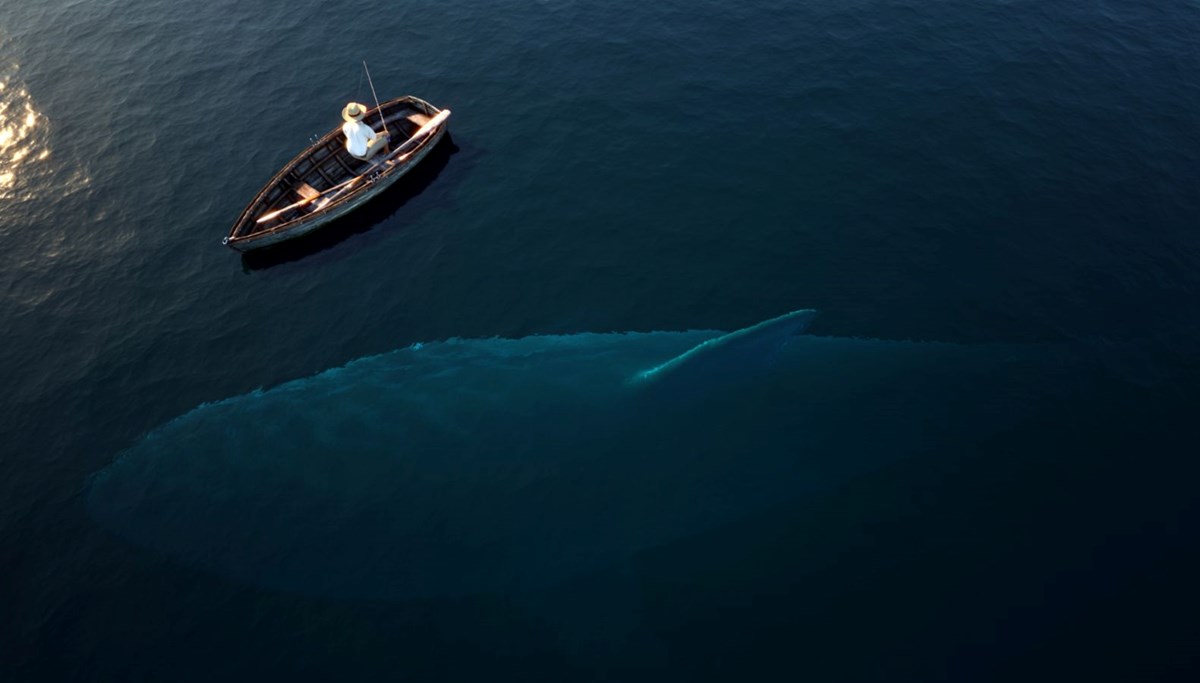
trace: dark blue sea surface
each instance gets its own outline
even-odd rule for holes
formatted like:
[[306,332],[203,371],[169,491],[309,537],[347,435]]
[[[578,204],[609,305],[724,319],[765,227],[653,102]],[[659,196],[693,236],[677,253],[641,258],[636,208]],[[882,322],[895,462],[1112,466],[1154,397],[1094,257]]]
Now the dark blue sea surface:
[[[1200,462],[1200,5],[1190,0],[919,2],[912,0],[514,2],[0,0],[0,608],[0,681],[429,680],[1196,680],[1200,673]],[[313,241],[247,258],[220,246],[233,219],[279,166],[336,124],[347,100],[371,101],[363,60],[382,99],[411,93],[453,111],[449,136],[404,183]],[[642,395],[604,378],[652,367],[706,339],[799,309],[819,310],[808,339],[783,342],[781,356],[720,355],[688,390]],[[846,362],[853,349],[900,350],[905,361]],[[251,500],[262,515],[222,542]],[[609,340],[634,341],[635,352],[608,353]],[[341,542],[344,555],[312,556]]]

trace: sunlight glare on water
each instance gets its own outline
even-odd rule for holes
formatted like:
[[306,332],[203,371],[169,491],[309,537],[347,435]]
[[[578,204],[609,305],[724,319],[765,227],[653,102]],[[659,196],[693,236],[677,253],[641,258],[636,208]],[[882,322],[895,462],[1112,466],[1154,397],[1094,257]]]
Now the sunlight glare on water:
[[12,202],[27,199],[34,185],[21,182],[22,177],[34,169],[34,165],[47,160],[50,156],[48,127],[46,117],[38,111],[28,90],[17,77],[18,65],[13,63],[0,67],[0,211]]

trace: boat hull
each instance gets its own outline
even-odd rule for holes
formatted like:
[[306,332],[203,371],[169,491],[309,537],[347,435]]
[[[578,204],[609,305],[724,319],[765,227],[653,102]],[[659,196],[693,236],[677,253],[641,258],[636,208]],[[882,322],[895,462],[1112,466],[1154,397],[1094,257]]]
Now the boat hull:
[[[361,178],[342,191],[325,175],[329,186],[321,193],[334,199],[328,205],[298,217],[291,217],[260,229],[255,225],[275,207],[263,198],[273,193],[275,204],[286,200],[288,188],[279,189],[287,183],[289,177],[298,176],[295,170],[313,155],[313,150],[330,146],[340,140],[340,128],[330,132],[312,147],[294,159],[275,176],[244,211],[223,243],[238,252],[247,252],[272,246],[307,235],[344,217],[387,190],[421,162],[440,142],[447,132],[447,124],[443,121],[423,137],[412,151],[400,155],[399,162],[370,168],[360,176],[352,174],[337,179],[344,183],[357,177]],[[440,110],[417,98],[406,97],[391,101],[368,113],[366,119],[400,103],[421,108],[429,116],[436,116]],[[377,157],[372,164],[381,164],[387,157]],[[298,183],[295,177],[291,182]]]

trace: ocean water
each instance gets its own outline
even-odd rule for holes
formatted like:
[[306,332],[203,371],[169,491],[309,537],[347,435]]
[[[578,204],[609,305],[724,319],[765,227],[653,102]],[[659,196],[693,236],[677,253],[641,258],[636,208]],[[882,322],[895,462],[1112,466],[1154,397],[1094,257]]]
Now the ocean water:
[[[418,3],[111,0],[0,0],[0,459],[0,680],[840,680],[1193,680],[1200,668],[1196,394],[1200,386],[1200,6],[1190,0],[937,3],[906,0],[587,3],[570,0]],[[253,581],[113,531],[88,510],[89,483],[160,428],[204,405],[267,395],[361,359],[446,340],[569,338],[588,333],[733,330],[803,307],[821,311],[811,331],[824,339],[870,339],[968,348],[1053,349],[1052,361],[1006,382],[1011,411],[978,430],[951,409],[985,397],[990,386],[911,378],[911,420],[930,435],[815,492],[774,483],[768,503],[623,546],[618,528],[601,547],[620,556],[553,579],[425,595],[347,595]],[[381,99],[411,93],[453,110],[449,138],[408,182],[314,241],[273,254],[247,259],[219,245],[231,222],[268,177],[315,135],[336,126],[346,100],[370,101],[364,59]],[[778,409],[765,438],[723,442],[720,414],[683,412],[656,434],[663,490],[696,478],[680,442],[711,436],[710,472],[784,456],[812,427]],[[838,389],[854,378],[834,366],[721,396],[741,434],[780,397],[828,388],[830,425],[845,424],[847,458],[893,447],[862,411],[880,403]],[[650,465],[626,457],[599,471],[612,502]],[[460,531],[487,520],[486,504],[461,505],[438,519]],[[546,576],[532,552],[528,574],[506,555],[512,575]],[[701,516],[716,503],[701,499],[680,512]],[[829,436],[821,453],[837,463],[838,439]],[[605,452],[625,452],[614,430]]]

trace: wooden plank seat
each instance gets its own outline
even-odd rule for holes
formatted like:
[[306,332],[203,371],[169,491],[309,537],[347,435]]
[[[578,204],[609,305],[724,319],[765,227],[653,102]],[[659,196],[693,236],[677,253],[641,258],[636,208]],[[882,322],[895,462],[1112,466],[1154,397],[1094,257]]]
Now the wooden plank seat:
[[311,200],[319,196],[320,192],[306,182],[301,181],[295,188],[296,192],[304,199]]

